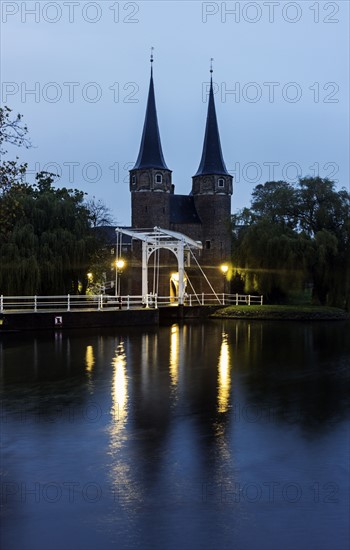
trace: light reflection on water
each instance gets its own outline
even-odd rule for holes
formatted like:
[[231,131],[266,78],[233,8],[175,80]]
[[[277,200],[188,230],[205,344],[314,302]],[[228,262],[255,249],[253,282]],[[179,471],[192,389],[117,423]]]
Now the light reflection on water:
[[94,356],[93,346],[89,345],[87,345],[86,350],[85,360],[86,364],[86,369],[88,373],[91,373],[94,363],[95,363]]
[[169,363],[171,384],[175,389],[178,383],[179,371],[178,373],[179,367],[179,325],[175,324],[171,326],[170,341],[170,359]]
[[118,346],[115,352],[115,355],[112,361],[113,371],[112,398],[113,405],[112,410],[112,417],[117,421],[115,424],[117,432],[124,428],[127,417],[127,404],[128,398],[127,389],[128,385],[126,371],[127,361],[123,341]]
[[[3,405],[3,439],[2,472],[11,492],[4,500],[3,548],[10,549],[104,548],[166,549],[233,548],[240,550],[317,550],[344,550],[348,547],[346,490],[348,481],[346,440],[349,415],[349,356],[348,325],[341,323],[276,323],[217,321],[200,324],[173,325],[155,330],[118,329],[106,331],[44,333],[38,336],[24,335],[21,342],[10,334],[0,341]],[[43,487],[57,483],[62,492],[60,499],[50,503],[40,493],[38,502],[30,494],[25,501],[16,487],[24,486],[33,489],[34,482]],[[82,489],[89,484],[100,489],[99,498],[91,503]],[[69,503],[66,483],[76,483],[76,497]]]
[[[111,458],[110,473],[111,488],[115,499],[119,502],[120,506],[128,512],[133,512],[136,500],[141,501],[141,496],[136,488],[136,481],[132,472],[132,465],[125,450],[128,438],[127,422],[128,416],[128,403],[129,399],[128,392],[127,359],[124,342],[120,341],[115,350],[115,354],[112,360],[113,373],[112,376],[112,386],[111,391],[112,395],[111,420],[108,431],[110,435],[109,448],[108,454]],[[133,488],[129,495],[127,488]]]
[[223,332],[219,359],[218,368],[218,412],[223,413],[227,412],[229,407],[229,400],[231,385],[231,367],[229,347],[227,339],[228,335]]

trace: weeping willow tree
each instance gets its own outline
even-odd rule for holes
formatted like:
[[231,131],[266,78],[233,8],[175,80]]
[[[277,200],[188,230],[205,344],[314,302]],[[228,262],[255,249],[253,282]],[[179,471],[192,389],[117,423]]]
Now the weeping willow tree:
[[281,302],[286,301],[288,296],[300,293],[305,285],[305,275],[303,257],[308,244],[304,236],[295,234],[290,230],[283,229],[264,220],[258,220],[250,226],[241,228],[234,236],[234,245],[233,262],[235,275],[242,281],[245,292],[263,294],[268,301],[275,302]]
[[15,184],[0,196],[0,205],[6,202],[6,210],[12,214],[7,221],[0,245],[0,293],[6,295],[61,294],[85,292],[89,264],[99,245],[91,227],[89,210],[84,203],[84,192],[63,188],[57,189],[52,186],[53,181],[51,176],[42,173],[37,176],[36,185]]
[[97,205],[98,209],[93,201],[89,203],[84,202],[84,195],[81,191],[64,188],[53,188],[53,174],[39,173],[33,186],[25,181],[27,165],[19,162],[18,157],[6,160],[7,146],[30,147],[31,143],[27,136],[28,130],[22,119],[22,114],[14,115],[11,109],[6,106],[0,108],[0,151],[2,158],[0,165],[0,294],[15,295],[85,293],[89,267],[101,245],[96,234],[92,229],[98,222],[103,213],[105,219],[109,212],[100,201]]
[[246,208],[233,217],[233,262],[236,274],[244,285],[245,291],[262,293],[271,301],[284,301],[310,287],[313,302],[337,306],[349,309],[350,305],[350,194],[345,190],[336,191],[334,181],[318,178],[303,178],[295,186],[284,182],[268,182],[255,188],[252,195],[251,209]]

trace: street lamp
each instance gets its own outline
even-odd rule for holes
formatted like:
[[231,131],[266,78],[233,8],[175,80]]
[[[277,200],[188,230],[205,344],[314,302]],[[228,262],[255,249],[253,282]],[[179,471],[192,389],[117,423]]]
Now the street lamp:
[[224,293],[225,295],[226,285],[226,281],[227,275],[229,268],[230,267],[226,264],[222,264],[220,267],[220,269],[224,277]]
[[120,259],[116,260],[116,271],[115,290],[115,296],[120,296],[120,283],[121,275],[125,266],[125,262],[123,259],[119,258]]
[[88,272],[87,275],[87,283],[86,292],[91,292],[91,289],[93,281],[93,274],[92,272]]

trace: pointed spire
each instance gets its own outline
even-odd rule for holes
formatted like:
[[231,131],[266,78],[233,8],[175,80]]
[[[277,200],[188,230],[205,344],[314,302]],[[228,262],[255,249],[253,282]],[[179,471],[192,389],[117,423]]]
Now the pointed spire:
[[163,155],[158,125],[153,80],[153,48],[152,46],[150,59],[151,67],[151,72],[149,89],[147,105],[145,118],[140,148],[137,160],[133,169],[149,168],[162,169],[168,170]]
[[210,72],[212,76],[213,70],[213,64],[214,58],[211,58],[210,61]]
[[223,158],[220,141],[219,131],[217,121],[214,98],[212,76],[213,71],[212,64],[213,58],[211,58],[210,71],[211,75],[208,108],[205,133],[202,155],[199,167],[195,175],[195,176],[211,174],[224,175],[228,175],[228,173]]

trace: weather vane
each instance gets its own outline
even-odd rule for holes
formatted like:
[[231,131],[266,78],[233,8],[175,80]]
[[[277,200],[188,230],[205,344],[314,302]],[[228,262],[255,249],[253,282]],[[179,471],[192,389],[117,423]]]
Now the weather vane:
[[210,58],[210,73],[213,73],[213,64],[214,58]]
[[153,54],[154,48],[152,45],[151,49],[150,62],[153,63]]

